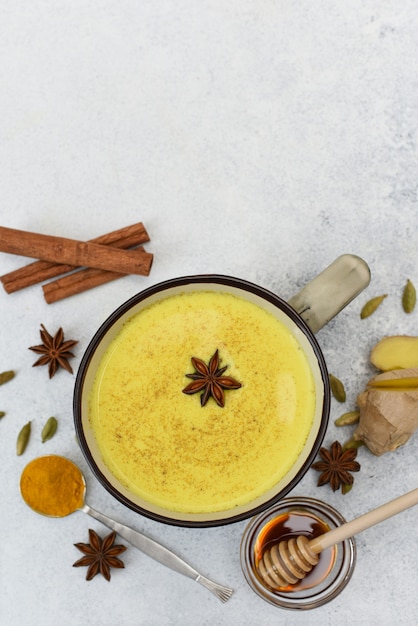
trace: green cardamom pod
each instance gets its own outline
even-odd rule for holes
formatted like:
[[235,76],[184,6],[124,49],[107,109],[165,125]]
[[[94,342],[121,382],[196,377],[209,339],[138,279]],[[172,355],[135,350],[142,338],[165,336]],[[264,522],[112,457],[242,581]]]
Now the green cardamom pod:
[[343,444],[342,449],[344,451],[351,449],[357,449],[365,444],[362,440],[358,440],[352,439]]
[[403,308],[406,313],[410,313],[414,310],[416,303],[416,291],[415,287],[412,282],[408,279],[403,291],[402,304]]
[[42,443],[43,443],[52,438],[54,435],[57,429],[58,425],[58,423],[55,417],[50,417],[45,424],[42,430],[41,435]]
[[0,411],[0,419],[4,417],[6,413],[4,411]]
[[341,489],[343,495],[344,495],[350,491],[352,490],[353,484],[343,483]]
[[9,381],[14,378],[15,374],[16,373],[12,370],[8,370],[10,371],[5,371],[1,373],[0,374],[0,385],[1,385]]
[[361,319],[367,318],[376,311],[376,310],[387,296],[387,294],[382,294],[384,295],[374,297],[365,304],[362,309],[360,315]]
[[19,456],[23,454],[29,441],[30,436],[31,432],[31,422],[29,421],[26,425],[22,427],[21,431],[20,431],[17,439],[16,450],[17,455]]
[[336,377],[332,374],[329,374],[329,379],[330,383],[331,391],[336,400],[342,403],[346,401],[346,394],[344,386],[342,382]]
[[360,412],[358,411],[351,411],[346,413],[345,413],[335,420],[335,425],[339,427],[342,426],[350,425],[358,422],[360,417]]

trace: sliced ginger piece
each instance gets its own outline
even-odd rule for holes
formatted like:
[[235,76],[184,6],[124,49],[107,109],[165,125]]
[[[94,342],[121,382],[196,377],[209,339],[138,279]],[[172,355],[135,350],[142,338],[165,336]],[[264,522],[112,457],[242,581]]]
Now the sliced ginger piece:
[[418,336],[398,335],[394,335],[385,337],[376,344],[371,351],[370,360],[373,365],[384,372],[397,369],[405,369],[418,367]]
[[377,380],[376,378],[370,381],[367,385],[370,388],[377,388],[396,391],[409,389],[411,390],[418,391],[418,376],[416,377],[406,377],[394,378],[390,379],[386,378]]

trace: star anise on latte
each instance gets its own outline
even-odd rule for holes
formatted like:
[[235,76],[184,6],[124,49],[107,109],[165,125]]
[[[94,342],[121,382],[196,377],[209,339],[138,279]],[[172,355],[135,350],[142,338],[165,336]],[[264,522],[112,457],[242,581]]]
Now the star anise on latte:
[[329,450],[325,448],[320,448],[319,454],[322,460],[315,463],[310,466],[321,473],[319,477],[317,485],[321,486],[329,482],[333,491],[338,490],[340,486],[348,485],[352,485],[355,479],[350,472],[356,472],[360,470],[360,464],[355,459],[357,455],[357,449],[348,449],[344,450],[339,442],[335,441],[331,446]]
[[39,359],[32,366],[48,365],[49,378],[53,377],[59,366],[71,373],[73,372],[68,359],[75,356],[70,350],[79,342],[72,340],[64,341],[64,333],[61,327],[53,337],[48,331],[42,323],[41,326],[40,335],[43,344],[30,347],[29,349],[36,353],[41,355]]
[[85,555],[73,564],[73,567],[88,566],[86,577],[87,580],[90,580],[99,573],[101,574],[109,581],[111,577],[110,570],[111,567],[118,568],[124,568],[124,564],[117,556],[125,551],[126,547],[122,545],[113,545],[116,537],[116,532],[112,532],[103,539],[93,530],[89,528],[89,537],[90,543],[79,543],[73,544]]
[[242,386],[240,382],[231,377],[223,375],[228,366],[220,367],[219,353],[217,349],[210,359],[208,365],[201,359],[194,357],[191,358],[192,364],[195,369],[195,373],[185,375],[194,382],[189,383],[182,391],[186,394],[190,395],[202,391],[201,398],[201,406],[205,406],[211,396],[221,408],[225,406],[225,395],[224,390],[238,389]]

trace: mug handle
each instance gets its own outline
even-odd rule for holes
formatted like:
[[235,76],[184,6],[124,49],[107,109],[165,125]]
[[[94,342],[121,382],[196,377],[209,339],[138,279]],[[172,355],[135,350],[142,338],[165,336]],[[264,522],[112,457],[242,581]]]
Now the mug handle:
[[363,259],[355,255],[345,253],[338,258],[290,299],[288,303],[305,321],[313,333],[317,332],[342,310],[346,306],[362,291],[370,284],[371,275],[369,267]]

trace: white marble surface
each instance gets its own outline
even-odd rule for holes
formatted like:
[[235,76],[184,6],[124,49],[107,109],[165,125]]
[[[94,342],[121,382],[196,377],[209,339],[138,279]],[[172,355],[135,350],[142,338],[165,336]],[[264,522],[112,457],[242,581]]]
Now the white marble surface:
[[[56,625],[129,626],[284,624],[415,624],[418,610],[417,510],[412,509],[357,537],[358,561],[352,581],[340,596],[326,606],[303,614],[276,609],[260,600],[248,587],[240,570],[239,545],[246,522],[207,530],[170,527],[141,517],[114,500],[93,478],[75,441],[72,416],[73,376],[62,370],[50,381],[45,368],[31,368],[35,357],[27,348],[37,342],[40,323],[52,331],[62,325],[68,338],[79,339],[73,364],[76,369],[93,332],[114,308],[141,289],[176,275],[215,272],[243,277],[288,298],[341,253],[352,252],[365,258],[373,272],[370,287],[317,335],[330,370],[346,382],[348,410],[374,370],[367,361],[372,344],[386,334],[417,334],[418,310],[408,317],[401,309],[400,295],[407,277],[418,283],[417,211],[418,165],[418,9],[415,0],[354,0],[350,2],[261,0],[157,0],[3,0],[0,4],[0,212],[2,225],[84,240],[140,220],[149,230],[155,261],[149,278],[129,277],[59,303],[47,306],[39,286],[9,296],[1,289],[0,371],[12,368],[18,373],[14,381],[0,388],[0,409],[7,413],[0,423],[1,475],[0,622],[6,626]],[[45,452],[63,453],[79,463],[86,474],[89,504],[167,544],[203,572],[235,588],[234,595],[225,606],[200,586],[155,563],[131,547],[125,554],[125,570],[115,571],[110,583],[99,577],[86,583],[83,570],[71,567],[79,555],[72,543],[87,540],[87,528],[103,529],[80,512],[59,521],[35,515],[20,499],[18,486],[21,469],[31,459]],[[316,486],[317,473],[310,470],[292,494],[323,498],[350,519],[417,486],[418,435],[397,452],[377,458],[363,449],[358,453],[362,467],[351,493],[345,496]],[[375,316],[361,322],[358,311],[368,298],[383,293],[390,294]],[[30,418],[34,434],[23,457],[14,455],[17,432]],[[41,445],[39,437],[43,422],[52,414],[60,420],[55,439]],[[332,422],[343,410],[334,400],[325,445],[342,436]],[[0,274],[26,263],[25,259],[1,253]]]

